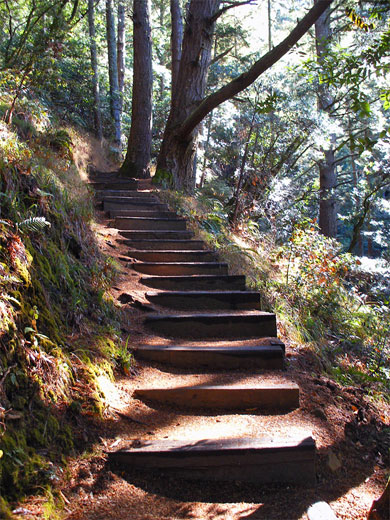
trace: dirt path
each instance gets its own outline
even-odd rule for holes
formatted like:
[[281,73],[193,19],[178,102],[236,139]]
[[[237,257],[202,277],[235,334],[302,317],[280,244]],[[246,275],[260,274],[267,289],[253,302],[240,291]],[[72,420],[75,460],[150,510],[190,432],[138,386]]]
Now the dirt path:
[[[85,425],[87,436],[97,439],[88,455],[73,460],[69,467],[69,476],[61,491],[65,504],[65,519],[70,520],[233,519],[295,520],[307,518],[306,511],[311,504],[323,500],[329,503],[339,519],[350,520],[365,519],[374,499],[380,495],[385,483],[389,428],[384,429],[384,425],[389,425],[389,409],[381,409],[369,400],[364,389],[342,387],[321,375],[321,368],[310,351],[300,346],[286,344],[286,371],[242,370],[200,372],[196,370],[167,367],[156,363],[138,361],[129,377],[118,378],[114,383],[102,379],[107,408],[106,419],[102,422]],[[236,482],[189,482],[169,477],[161,477],[157,472],[135,469],[113,471],[107,462],[107,453],[138,440],[212,438],[257,436],[269,432],[276,434],[305,432],[311,430],[317,446],[317,484],[310,488],[284,484],[255,485]],[[262,415],[255,410],[235,413],[202,410],[187,412],[171,406],[147,404],[132,397],[134,389],[144,387],[214,383],[250,385],[271,380],[276,381],[296,381],[300,388],[300,408],[287,413]],[[141,275],[130,269],[123,260],[118,260],[123,266],[123,273],[112,294],[125,311],[122,325],[124,337],[129,337],[129,345],[160,342],[143,328],[143,318],[146,314],[145,287],[139,281]],[[101,213],[97,231],[103,249],[114,258],[124,258],[128,250],[117,230],[109,227],[108,219]],[[42,504],[36,499],[27,505],[35,514],[30,518],[37,518]]]

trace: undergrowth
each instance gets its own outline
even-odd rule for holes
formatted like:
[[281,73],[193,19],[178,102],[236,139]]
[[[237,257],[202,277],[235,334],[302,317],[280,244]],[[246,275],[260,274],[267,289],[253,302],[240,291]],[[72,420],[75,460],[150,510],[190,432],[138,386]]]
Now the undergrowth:
[[[280,334],[286,340],[305,345],[315,352],[324,371],[343,385],[363,385],[372,397],[390,400],[390,315],[388,278],[374,282],[375,274],[367,275],[359,271],[359,259],[343,252],[339,243],[320,234],[315,221],[305,221],[294,224],[292,233],[285,243],[277,243],[274,234],[260,231],[256,221],[245,217],[234,231],[230,228],[232,192],[219,182],[210,182],[203,190],[198,190],[194,199],[173,191],[164,191],[161,196],[174,209],[188,218],[196,234],[207,243],[209,247],[217,250],[223,260],[228,262],[231,274],[246,274],[249,287],[260,290],[262,309],[277,313]],[[369,290],[375,286],[382,289]]]
[[[0,121],[0,487],[1,491],[0,516],[12,518],[5,500],[15,500],[29,492],[45,489],[49,492],[50,486],[66,455],[74,451],[77,417],[81,415],[97,417],[104,415],[104,398],[97,379],[103,374],[111,378],[116,365],[126,369],[130,361],[119,336],[118,312],[107,292],[117,273],[113,260],[101,254],[92,231],[93,213],[92,197],[73,161],[73,142],[77,131],[62,127],[59,121],[36,101],[20,99],[11,125]],[[3,96],[0,109],[10,101]]]

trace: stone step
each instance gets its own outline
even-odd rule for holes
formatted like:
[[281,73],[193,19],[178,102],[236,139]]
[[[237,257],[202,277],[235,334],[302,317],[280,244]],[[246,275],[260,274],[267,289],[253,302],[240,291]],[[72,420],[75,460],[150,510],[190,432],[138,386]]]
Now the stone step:
[[161,211],[147,210],[143,209],[117,210],[112,210],[108,211],[110,218],[123,217],[137,217],[158,218],[172,218],[177,217],[175,213],[168,211]]
[[136,239],[132,240],[128,239],[122,241],[123,244],[131,247],[138,250],[172,250],[176,251],[183,250],[200,250],[204,247],[204,243],[202,241],[194,240],[183,240],[179,239],[173,240],[145,239],[144,240]]
[[158,200],[157,199],[155,191],[145,190],[143,191],[127,189],[105,189],[103,190],[96,190],[95,193],[96,198],[100,200],[104,199],[113,198],[120,198],[125,197],[147,199],[154,201]]
[[144,321],[146,326],[155,333],[162,336],[199,339],[204,338],[216,338],[229,339],[267,337],[277,337],[276,318],[275,314],[258,311],[226,311],[218,313],[190,313],[178,315],[170,315],[158,314],[146,316]]
[[260,309],[260,293],[248,291],[172,291],[168,292],[150,292],[146,293],[147,299],[152,303],[175,309],[233,309]]
[[295,409],[299,407],[299,387],[294,383],[263,384],[246,386],[234,385],[222,385],[212,386],[204,385],[164,388],[142,388],[134,391],[133,396],[137,399],[156,402],[161,404],[182,407],[186,409],[211,409],[235,411],[259,411],[268,413],[277,411],[281,413]]
[[315,442],[310,434],[305,434],[292,438],[271,438],[268,433],[256,438],[199,439],[182,441],[174,440],[148,440],[143,441],[136,439],[131,447],[122,449],[108,454],[109,462],[119,465],[123,468],[136,469],[155,469],[161,473],[178,479],[195,480],[234,481],[251,482],[257,485],[262,484],[280,482],[314,486],[316,482],[315,463]]
[[172,231],[166,230],[162,231],[144,230],[134,230],[130,231],[122,230],[121,229],[120,234],[124,237],[131,240],[135,239],[142,240],[189,240],[194,236],[193,232],[189,231]]
[[165,250],[131,250],[127,253],[130,257],[147,262],[161,262],[165,263],[174,262],[213,262],[218,260],[218,256],[215,252],[206,250],[189,250],[185,251]]
[[235,369],[242,368],[283,369],[284,365],[284,344],[269,344],[267,345],[243,346],[204,346],[182,345],[140,345],[135,350],[136,358],[165,363],[174,366],[184,368],[206,367],[209,369]]
[[157,218],[135,217],[118,217],[114,220],[116,229],[125,230],[155,230],[186,231],[186,222],[184,219],[176,218]]
[[224,275],[228,274],[228,266],[226,263],[212,262],[171,262],[167,263],[161,262],[141,262],[139,263],[134,263],[133,266],[134,270],[143,274],[166,276],[191,275],[197,275],[195,274],[204,275],[211,274]]
[[245,290],[245,276],[241,275],[183,275],[181,276],[152,276],[147,278],[141,277],[140,282],[145,286],[157,289],[174,290],[182,290],[186,289],[193,290],[225,290],[231,289],[234,290]]
[[152,203],[149,198],[146,200],[140,197],[133,197],[131,198],[126,198],[126,200],[112,200],[113,198],[106,199],[102,201],[103,210],[107,212],[108,211],[119,209],[135,209],[139,208],[160,211],[166,211],[168,208],[166,204],[163,204],[157,201]]

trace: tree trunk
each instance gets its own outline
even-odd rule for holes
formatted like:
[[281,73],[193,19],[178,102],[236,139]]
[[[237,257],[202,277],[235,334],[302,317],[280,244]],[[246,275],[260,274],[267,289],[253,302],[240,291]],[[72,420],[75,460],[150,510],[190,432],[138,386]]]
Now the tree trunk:
[[207,128],[207,133],[206,142],[204,148],[204,155],[201,178],[199,183],[199,187],[202,188],[204,184],[206,176],[207,155],[208,153],[210,143],[211,133],[211,128],[212,124],[213,114],[211,111],[208,117]]
[[[337,176],[335,167],[333,146],[335,138],[334,134],[329,136],[329,145],[323,149],[324,157],[319,163],[320,183],[319,222],[320,232],[324,235],[330,237],[337,237],[337,201],[335,195],[335,189],[337,182]],[[330,21],[330,9],[327,9],[317,20],[315,24],[316,48],[318,62],[321,66],[326,58],[329,43],[331,38]],[[325,83],[318,86],[318,106],[319,110],[329,113],[334,100],[329,88]],[[316,5],[322,0],[315,0]]]
[[114,17],[112,10],[112,4],[111,0],[106,0],[106,29],[108,53],[109,76],[110,92],[110,109],[114,124],[114,139],[116,146],[120,147],[121,137],[121,120],[120,116],[121,112],[120,105],[120,99],[118,79],[117,54]]
[[157,164],[157,173],[161,171],[170,176],[177,189],[192,192],[195,186],[195,181],[193,167],[193,160],[196,150],[199,123],[214,109],[225,101],[230,99],[253,83],[261,74],[272,66],[291,49],[315,22],[320,15],[330,6],[333,0],[322,0],[317,2],[284,40],[256,62],[250,69],[234,79],[226,85],[203,99],[206,83],[206,78],[210,60],[214,23],[221,12],[235,5],[234,2],[218,11],[220,1],[216,0],[201,1],[191,0],[188,8],[187,21],[183,39],[182,56],[179,70],[178,83],[179,87],[176,92],[173,100],[160,151]]
[[117,38],[117,59],[118,81],[118,87],[120,98],[120,104],[121,114],[122,116],[123,104],[124,81],[125,75],[125,5],[123,0],[119,0],[118,5]]
[[193,167],[196,153],[198,136],[198,125],[201,120],[181,139],[177,139],[177,128],[191,113],[202,100],[206,87],[207,74],[211,58],[211,52],[215,22],[213,18],[219,7],[220,0],[209,0],[202,2],[192,0],[188,8],[187,18],[182,47],[182,53],[177,81],[180,86],[176,91],[171,104],[171,108],[162,143],[157,165],[157,171],[168,171],[172,176],[176,188],[192,193],[195,187],[195,177]]
[[152,83],[153,79],[152,72],[151,33],[150,27],[148,0],[134,0],[133,11],[133,36],[134,54],[133,77],[132,108],[132,120],[126,157],[119,173],[124,176],[136,178],[148,178],[150,174],[150,166],[152,131]]
[[92,83],[94,103],[94,113],[95,131],[100,141],[103,137],[100,105],[100,98],[98,74],[97,55],[94,10],[94,0],[88,0],[88,18],[90,42],[91,65],[92,71]]
[[235,200],[235,205],[233,215],[231,222],[232,228],[235,229],[237,225],[240,207],[240,199],[241,191],[244,179],[245,170],[248,157],[250,139],[253,131],[256,116],[257,98],[256,98],[249,130],[245,145],[244,152],[241,162],[239,178],[235,194],[234,196]]
[[181,58],[181,52],[183,36],[183,28],[182,15],[179,0],[171,0],[170,4],[172,28],[171,33],[172,76],[171,91],[171,103],[174,98],[176,89],[179,71]]

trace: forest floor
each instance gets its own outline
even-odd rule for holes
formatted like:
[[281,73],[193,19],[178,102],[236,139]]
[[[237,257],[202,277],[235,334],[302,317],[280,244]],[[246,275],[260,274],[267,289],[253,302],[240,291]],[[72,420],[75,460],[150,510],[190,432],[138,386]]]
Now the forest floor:
[[[136,362],[128,376],[118,376],[114,382],[101,378],[106,400],[105,420],[78,420],[80,456],[70,461],[65,475],[57,485],[65,505],[62,518],[77,520],[232,519],[294,520],[306,519],[308,506],[319,501],[327,501],[340,520],[365,519],[372,503],[383,491],[388,473],[390,406],[370,400],[366,387],[344,387],[322,375],[321,367],[310,349],[297,345],[292,345],[286,340],[286,370],[278,375],[260,371],[234,371],[209,374],[183,369],[169,369],[153,363]],[[286,430],[311,430],[317,446],[317,484],[311,488],[288,485],[259,485],[234,482],[187,482],[142,471],[117,472],[108,466],[106,452],[113,451],[136,440],[169,438],[173,439],[254,436],[259,432],[282,432]],[[133,390],[138,387],[169,384],[174,378],[176,384],[188,384],[189,380],[197,382],[238,381],[243,384],[270,378],[298,382],[301,391],[300,408],[284,415],[260,415],[253,411],[242,414],[197,412],[189,414],[169,406],[150,406],[132,397]],[[109,223],[102,213],[96,227],[96,234],[104,251],[124,267],[112,295],[123,312],[122,332],[125,339],[129,337],[129,346],[154,340],[143,328],[142,319],[145,314],[145,287],[139,283],[139,275],[121,260],[128,250],[120,241],[118,231],[109,227]],[[43,516],[44,499],[35,495],[20,505],[19,516],[26,520],[51,517]]]

